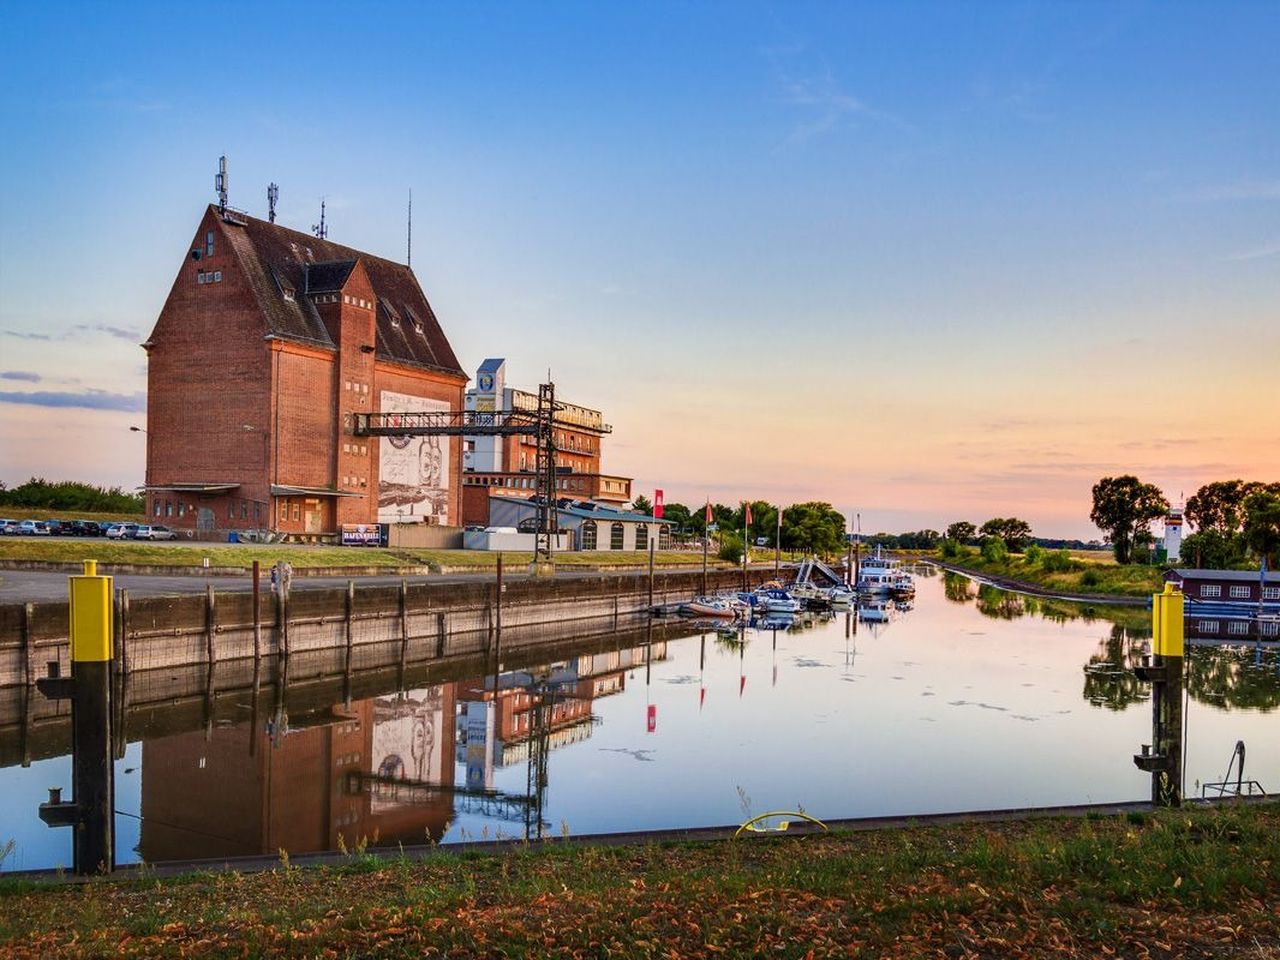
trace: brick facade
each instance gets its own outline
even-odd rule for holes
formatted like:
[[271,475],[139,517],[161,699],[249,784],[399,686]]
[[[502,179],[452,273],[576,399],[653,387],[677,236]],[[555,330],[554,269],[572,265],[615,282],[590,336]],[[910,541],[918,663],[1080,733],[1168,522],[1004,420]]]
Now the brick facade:
[[[351,413],[377,412],[382,389],[459,409],[466,378],[409,268],[282,227],[208,207],[146,346],[148,353],[147,516],[176,528],[213,533],[250,529],[311,536],[331,535],[344,523],[374,523],[379,518],[379,440],[351,435]],[[461,514],[461,443],[448,441],[441,486],[431,521],[458,524]]]

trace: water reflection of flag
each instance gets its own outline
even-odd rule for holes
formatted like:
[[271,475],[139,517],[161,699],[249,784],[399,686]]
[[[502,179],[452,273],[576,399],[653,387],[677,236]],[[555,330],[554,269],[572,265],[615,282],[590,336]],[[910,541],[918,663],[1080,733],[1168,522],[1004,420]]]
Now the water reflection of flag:
[[701,687],[700,692],[699,704],[700,710],[703,706],[705,701],[705,687]]
[[745,687],[746,679],[746,675],[740,675],[740,686],[739,693],[741,697]]
[[652,704],[647,707],[647,733],[654,733],[656,729],[656,705]]

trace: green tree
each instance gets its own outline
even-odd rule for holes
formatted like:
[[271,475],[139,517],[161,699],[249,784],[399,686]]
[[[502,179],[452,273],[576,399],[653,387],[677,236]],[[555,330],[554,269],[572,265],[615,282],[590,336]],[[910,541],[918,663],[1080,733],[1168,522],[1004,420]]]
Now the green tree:
[[984,538],[996,537],[1002,539],[1009,551],[1020,551],[1031,536],[1032,529],[1029,523],[1017,518],[992,518],[984,523],[977,532]]
[[673,532],[677,537],[684,536],[697,532],[699,528],[694,524],[692,514],[686,505],[679,503],[669,503],[664,505],[664,519],[670,520],[673,525]]
[[1229,569],[1244,563],[1246,550],[1243,538],[1240,534],[1226,532],[1213,528],[1201,530],[1186,537],[1181,543],[1179,566],[1209,569]]
[[829,555],[843,552],[845,545],[845,517],[826,502],[809,502],[788,507],[783,511],[782,534],[782,546],[786,549]]
[[1265,557],[1272,569],[1276,568],[1277,560],[1280,555],[1280,492],[1271,492],[1267,488],[1249,495],[1244,502],[1245,519],[1242,533],[1245,544],[1260,558]]
[[1093,507],[1090,514],[1091,521],[1100,529],[1109,534],[1117,563],[1124,564],[1132,563],[1132,553],[1135,540],[1141,541],[1148,535],[1151,522],[1167,514],[1169,504],[1159,489],[1151,484],[1144,483],[1131,474],[1122,476],[1101,478],[1092,488]]
[[1225,533],[1235,533],[1241,530],[1245,517],[1244,502],[1249,495],[1267,488],[1257,481],[1246,482],[1239,479],[1225,481],[1218,481],[1204,485],[1186,502],[1185,517],[1198,531],[1216,530]]
[[632,512],[648,515],[652,515],[653,507],[652,502],[644,494],[638,494],[633,499],[631,506]]
[[950,524],[946,530],[946,538],[961,544],[968,544],[972,542],[977,532],[975,525],[967,521],[958,521]]
[[981,554],[984,560],[990,563],[1005,563],[1008,559],[1009,553],[1005,540],[995,535],[989,535],[982,541]]

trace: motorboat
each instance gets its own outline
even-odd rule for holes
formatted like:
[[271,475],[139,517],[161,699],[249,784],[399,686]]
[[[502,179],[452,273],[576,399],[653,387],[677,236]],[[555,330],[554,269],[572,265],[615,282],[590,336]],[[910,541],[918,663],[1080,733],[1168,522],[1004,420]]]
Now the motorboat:
[[739,612],[738,606],[725,598],[717,597],[698,597],[681,604],[678,610],[681,616],[699,618],[736,619]]
[[875,553],[860,561],[859,576],[856,589],[860,595],[876,597],[892,595],[897,591],[908,591],[914,594],[914,581],[910,573],[903,568],[900,561],[883,555],[881,548],[877,546]]
[[801,602],[785,590],[779,589],[770,589],[759,592],[759,600],[755,608],[769,614],[780,613],[798,613],[802,608]]

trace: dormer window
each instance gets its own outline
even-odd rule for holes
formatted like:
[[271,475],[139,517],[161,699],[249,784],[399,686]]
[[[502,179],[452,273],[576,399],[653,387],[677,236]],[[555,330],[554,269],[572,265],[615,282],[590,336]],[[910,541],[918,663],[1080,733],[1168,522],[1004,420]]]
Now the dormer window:
[[282,287],[282,292],[284,299],[288,302],[295,302],[295,291],[290,287]]

